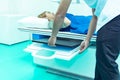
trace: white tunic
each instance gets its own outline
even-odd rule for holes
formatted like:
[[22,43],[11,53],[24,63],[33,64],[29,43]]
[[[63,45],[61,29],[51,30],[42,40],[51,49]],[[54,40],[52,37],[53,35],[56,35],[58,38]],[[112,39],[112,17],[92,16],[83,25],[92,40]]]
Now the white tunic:
[[102,11],[101,12],[101,13],[98,18],[97,29],[96,27],[96,32],[103,26],[111,20],[117,16],[120,15],[120,0],[107,0],[107,1]]

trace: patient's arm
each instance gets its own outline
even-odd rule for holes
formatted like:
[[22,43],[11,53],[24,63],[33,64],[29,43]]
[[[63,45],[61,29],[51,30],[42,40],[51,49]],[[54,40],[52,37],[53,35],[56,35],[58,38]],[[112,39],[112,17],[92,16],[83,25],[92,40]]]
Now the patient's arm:
[[64,23],[66,27],[70,25],[71,23],[71,22],[66,16],[64,19]]
[[[71,23],[71,21],[66,17],[64,18],[64,22],[61,27],[61,28],[65,28],[68,27]],[[49,21],[48,25],[51,30],[53,27],[54,20],[52,19],[50,20]]]

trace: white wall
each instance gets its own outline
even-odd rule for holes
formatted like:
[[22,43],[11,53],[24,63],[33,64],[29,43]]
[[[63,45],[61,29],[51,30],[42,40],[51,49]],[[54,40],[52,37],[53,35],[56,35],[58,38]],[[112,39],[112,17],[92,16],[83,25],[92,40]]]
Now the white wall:
[[[57,9],[59,5],[57,2],[53,2],[52,0],[0,0],[0,14],[16,14],[29,15],[27,16],[32,15],[37,15],[42,12],[46,10],[49,11],[56,12]],[[69,13],[78,14],[78,15],[81,14],[86,14],[84,15],[88,14],[92,14],[90,13],[91,11],[85,3],[81,0],[80,0],[80,4],[76,4],[76,3],[71,4],[69,9],[68,11]]]
[[76,15],[91,15],[91,8],[88,7],[84,1],[85,0],[80,0],[80,3],[72,3],[69,8],[68,12],[71,13],[75,14]]
[[8,6],[9,2],[6,0],[0,0],[0,14],[8,13],[9,11],[8,10]]
[[[25,0],[21,3],[23,4],[20,6],[19,7],[20,11],[19,9],[19,13],[32,15],[36,15],[46,10],[49,11],[55,11],[57,8],[57,3],[54,3],[49,0]],[[22,7],[22,8],[21,9],[21,7]]]
[[[72,0],[72,4],[71,2],[70,6],[68,10],[68,13],[71,13],[77,15],[91,15],[91,10],[86,4],[84,1],[85,0]],[[56,2],[54,1],[59,2],[60,2],[60,0],[50,0]]]
[[46,10],[51,11],[56,11],[57,7],[58,4],[53,2],[50,1],[52,0],[0,0],[0,15],[5,14],[18,14],[31,15],[35,15],[40,13]]

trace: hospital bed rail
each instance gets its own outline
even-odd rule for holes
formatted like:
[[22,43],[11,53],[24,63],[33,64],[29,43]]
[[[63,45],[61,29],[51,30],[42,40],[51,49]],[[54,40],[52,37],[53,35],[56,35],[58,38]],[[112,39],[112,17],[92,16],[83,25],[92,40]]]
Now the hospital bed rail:
[[[40,29],[42,28],[32,27],[20,27],[22,28],[17,28],[20,30],[25,32],[29,32],[33,34],[38,34],[42,35],[49,36],[51,35],[52,31],[51,29],[42,29],[44,28]],[[84,40],[86,38],[86,34],[70,33],[72,32],[59,31],[57,35],[57,37],[68,38],[73,39]],[[94,35],[93,35],[91,39],[91,42],[96,42],[96,37],[98,36]]]

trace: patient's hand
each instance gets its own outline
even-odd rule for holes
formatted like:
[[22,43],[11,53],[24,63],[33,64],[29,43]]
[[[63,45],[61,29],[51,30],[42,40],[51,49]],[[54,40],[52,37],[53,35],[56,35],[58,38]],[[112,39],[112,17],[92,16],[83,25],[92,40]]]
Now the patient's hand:
[[48,45],[51,46],[55,47],[56,39],[56,37],[51,36],[48,41]]

